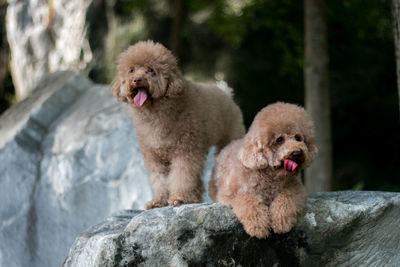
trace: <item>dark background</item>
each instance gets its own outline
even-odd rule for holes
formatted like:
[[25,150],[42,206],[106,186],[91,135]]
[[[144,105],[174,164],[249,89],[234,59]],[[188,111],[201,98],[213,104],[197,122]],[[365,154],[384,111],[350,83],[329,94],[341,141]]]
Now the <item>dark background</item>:
[[[263,107],[278,100],[304,105],[304,81],[303,74],[304,52],[304,18],[303,1],[281,0],[251,0],[244,8],[234,11],[228,9],[225,1],[219,0],[167,1],[166,5],[172,12],[161,12],[154,1],[138,1],[117,0],[112,12],[123,22],[139,16],[144,18],[145,27],[139,37],[132,37],[131,44],[140,39],[153,39],[169,47],[179,59],[179,64],[184,74],[200,79],[214,79],[216,73],[224,73],[224,78],[235,91],[235,97],[243,112],[246,126],[250,125],[255,114]],[[390,1],[374,0],[327,0],[328,40],[332,118],[334,190],[371,190],[400,191],[400,176],[396,170],[400,163],[399,135],[400,131],[398,95],[396,81],[396,70]],[[14,102],[12,81],[8,70],[0,91],[0,110],[3,111]],[[88,75],[97,82],[110,83],[105,68],[99,66]],[[0,24],[1,38],[5,39],[3,15]],[[107,30],[107,23],[98,24],[97,31]],[[90,32],[92,40],[97,39],[96,27]],[[177,24],[176,16],[170,15],[177,11],[180,19]],[[106,16],[99,10],[98,16]],[[203,15],[206,19],[195,19]],[[7,45],[2,42],[2,49]]]

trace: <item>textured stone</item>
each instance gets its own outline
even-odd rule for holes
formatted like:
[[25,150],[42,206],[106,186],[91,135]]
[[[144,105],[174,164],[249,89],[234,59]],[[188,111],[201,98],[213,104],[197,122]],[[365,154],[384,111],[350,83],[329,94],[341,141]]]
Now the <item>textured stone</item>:
[[[60,266],[65,258],[76,236],[86,228],[99,222],[116,211],[127,209],[142,209],[146,201],[151,200],[152,192],[136,138],[134,128],[124,104],[118,103],[111,94],[109,86],[103,86],[94,84],[80,74],[73,72],[59,72],[50,76],[40,84],[33,94],[4,113],[0,119],[0,266]],[[206,166],[205,175],[209,178],[214,160],[209,156]]]
[[174,208],[169,207],[147,211],[125,211],[110,218],[106,221],[89,229],[77,238],[63,266],[237,266],[396,266],[400,260],[400,251],[399,246],[400,234],[398,227],[400,220],[400,193],[368,192],[349,192],[315,193],[308,198],[303,214],[299,216],[299,222],[290,233],[283,235],[273,235],[265,240],[258,240],[247,235],[231,210],[219,204],[195,204]]
[[304,215],[301,219],[297,228],[304,233],[306,244],[299,250],[302,265],[307,266],[397,266],[400,261],[400,233],[398,229],[400,224],[400,194],[385,192],[357,192],[347,191],[345,192],[319,193],[314,194],[308,199],[307,208]]

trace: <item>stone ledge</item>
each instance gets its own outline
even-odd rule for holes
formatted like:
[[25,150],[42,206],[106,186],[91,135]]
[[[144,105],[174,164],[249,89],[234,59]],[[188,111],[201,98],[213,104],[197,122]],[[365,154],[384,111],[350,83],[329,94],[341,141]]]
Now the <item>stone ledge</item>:
[[247,235],[231,210],[219,204],[193,204],[175,208],[169,207],[145,211],[124,211],[111,217],[104,222],[87,230],[77,238],[63,266],[393,266],[400,261],[400,252],[398,246],[400,235],[398,228],[400,221],[400,194],[385,192],[363,192],[345,191],[341,192],[319,193],[311,194],[307,201],[303,214],[299,216],[298,223],[290,233],[283,235],[273,235],[265,240],[258,240]]

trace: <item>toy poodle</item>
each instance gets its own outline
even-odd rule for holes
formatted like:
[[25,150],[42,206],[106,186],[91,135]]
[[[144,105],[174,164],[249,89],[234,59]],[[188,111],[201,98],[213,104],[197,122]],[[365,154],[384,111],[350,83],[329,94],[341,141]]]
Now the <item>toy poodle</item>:
[[176,206],[187,203],[197,203],[202,201],[203,186],[201,175],[206,157],[211,146],[216,146],[218,151],[235,139],[241,138],[245,133],[241,110],[234,102],[230,93],[219,88],[215,84],[195,83],[185,79],[178,68],[177,60],[170,51],[160,44],[152,41],[142,41],[131,46],[119,56],[116,76],[112,84],[112,93],[119,101],[128,103],[133,123],[136,128],[136,132],[141,151],[143,154],[146,166],[151,174],[151,180],[155,195],[154,199],[146,204],[147,209],[171,205]]
[[269,235],[271,228],[275,233],[280,234],[290,231],[296,221],[296,216],[301,210],[306,198],[306,193],[299,176],[302,169],[310,165],[318,152],[314,142],[314,129],[313,122],[303,108],[292,104],[277,102],[262,109],[256,116],[248,132],[244,138],[234,141],[222,150],[218,157],[209,186],[209,192],[212,199],[231,207],[238,218],[243,225],[247,233],[258,238],[265,238]]

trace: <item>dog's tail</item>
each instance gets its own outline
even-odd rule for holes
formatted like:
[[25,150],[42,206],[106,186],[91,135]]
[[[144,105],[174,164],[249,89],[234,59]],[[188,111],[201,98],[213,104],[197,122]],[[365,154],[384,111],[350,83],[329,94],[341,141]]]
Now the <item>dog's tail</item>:
[[229,87],[229,85],[223,80],[220,80],[216,81],[216,84],[218,88],[219,88],[229,96],[230,96],[232,99],[234,95],[233,91],[233,88]]

